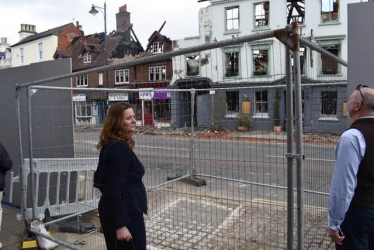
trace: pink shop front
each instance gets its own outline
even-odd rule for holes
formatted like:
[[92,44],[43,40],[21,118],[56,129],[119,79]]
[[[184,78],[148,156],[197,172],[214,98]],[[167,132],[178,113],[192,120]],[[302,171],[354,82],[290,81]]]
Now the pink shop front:
[[170,127],[171,107],[171,101],[169,92],[162,92],[152,91],[152,88],[148,88],[142,89],[140,88],[138,93],[135,93],[136,106],[135,110],[137,118],[137,125],[142,126]]

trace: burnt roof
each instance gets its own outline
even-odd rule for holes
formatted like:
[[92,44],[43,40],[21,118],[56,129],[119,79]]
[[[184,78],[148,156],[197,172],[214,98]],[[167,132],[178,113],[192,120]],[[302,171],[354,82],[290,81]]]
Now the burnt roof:
[[19,42],[13,45],[10,46],[12,47],[17,46],[22,44],[30,42],[38,39],[52,35],[56,35],[59,32],[65,28],[70,25],[74,25],[73,23],[69,23],[64,25],[39,33],[35,34],[36,35],[31,35],[23,39]]

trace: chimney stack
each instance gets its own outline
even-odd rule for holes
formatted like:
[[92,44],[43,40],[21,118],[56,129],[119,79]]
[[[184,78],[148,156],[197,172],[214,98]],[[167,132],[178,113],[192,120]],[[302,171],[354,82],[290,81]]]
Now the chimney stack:
[[21,30],[19,32],[20,37],[20,41],[25,38],[31,35],[37,34],[36,30],[36,26],[35,25],[25,24],[21,24]]
[[1,45],[8,45],[7,42],[7,37],[1,37],[0,44]]
[[130,19],[131,13],[127,12],[127,6],[126,4],[123,6],[119,7],[119,13],[116,14],[117,30],[122,32],[127,31],[125,35],[125,39],[126,41],[130,41],[130,30],[127,30],[132,25],[130,21]]
[[82,30],[82,25],[79,24],[79,21],[76,21],[76,26],[81,32]]

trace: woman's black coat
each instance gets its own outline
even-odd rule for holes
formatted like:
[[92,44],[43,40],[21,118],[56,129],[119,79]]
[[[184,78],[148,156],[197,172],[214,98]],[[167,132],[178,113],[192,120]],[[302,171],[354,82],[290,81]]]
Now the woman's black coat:
[[131,220],[131,214],[138,214],[147,213],[147,199],[145,187],[142,181],[142,178],[145,172],[144,167],[135,154],[124,141],[117,141],[110,144],[103,146],[101,150],[98,167],[94,175],[94,186],[100,189],[102,194],[99,205],[99,212],[101,217],[104,217],[109,219],[115,230],[123,227],[129,224]]

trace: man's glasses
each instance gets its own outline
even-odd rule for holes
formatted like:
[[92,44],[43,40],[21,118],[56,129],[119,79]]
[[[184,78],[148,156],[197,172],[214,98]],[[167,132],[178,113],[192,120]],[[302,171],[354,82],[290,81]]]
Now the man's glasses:
[[362,98],[362,105],[364,102],[364,97],[361,91],[362,88],[366,88],[369,86],[360,84],[356,86],[356,90],[359,91],[360,94]]

